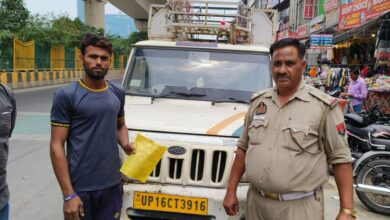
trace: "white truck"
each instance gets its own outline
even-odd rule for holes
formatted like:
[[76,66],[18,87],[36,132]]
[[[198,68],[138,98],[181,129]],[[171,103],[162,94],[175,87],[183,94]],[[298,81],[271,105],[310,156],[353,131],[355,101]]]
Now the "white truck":
[[240,203],[240,215],[229,217],[223,207],[223,200],[232,165],[235,155],[237,140],[243,128],[244,119],[250,98],[254,92],[272,86],[269,47],[273,41],[275,26],[275,12],[251,8],[240,3],[224,2],[173,0],[164,5],[151,5],[148,30],[149,40],[135,44],[129,58],[123,83],[126,93],[126,123],[129,130],[130,140],[134,140],[135,136],[138,132],[169,148],[151,174],[145,184],[124,177],[124,200],[121,219],[185,219],[208,220],[245,219],[245,201],[248,184],[244,177],[239,185],[237,193]]

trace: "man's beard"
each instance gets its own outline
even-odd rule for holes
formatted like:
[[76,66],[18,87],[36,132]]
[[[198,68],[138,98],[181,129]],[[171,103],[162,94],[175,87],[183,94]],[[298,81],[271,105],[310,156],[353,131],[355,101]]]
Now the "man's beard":
[[85,71],[85,72],[89,77],[93,79],[98,80],[104,79],[104,78],[106,75],[108,71],[108,69],[103,69],[105,68],[99,67],[101,68],[101,72],[96,72],[92,69],[85,66],[87,65],[83,64]]

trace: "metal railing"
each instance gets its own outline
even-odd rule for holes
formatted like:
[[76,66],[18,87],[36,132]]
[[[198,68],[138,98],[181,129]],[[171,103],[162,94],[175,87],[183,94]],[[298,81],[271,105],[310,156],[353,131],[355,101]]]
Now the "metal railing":
[[[7,85],[13,89],[17,89],[50,85],[60,84],[72,82],[82,78],[84,73],[84,69],[52,69],[48,70],[44,69],[21,69],[17,70],[4,70],[0,72],[0,82]],[[119,78],[123,77],[124,73],[124,69],[122,68],[120,69],[110,69],[107,74],[106,78],[110,79]]]

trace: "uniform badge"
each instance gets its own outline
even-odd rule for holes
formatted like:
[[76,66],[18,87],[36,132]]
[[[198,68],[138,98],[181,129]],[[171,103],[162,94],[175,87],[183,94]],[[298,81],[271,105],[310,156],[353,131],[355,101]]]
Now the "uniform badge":
[[256,110],[255,114],[258,115],[265,114],[267,111],[267,107],[265,103],[264,102],[260,102],[256,109]]
[[344,123],[339,123],[341,124],[336,125],[336,129],[339,134],[340,135],[344,136],[346,132],[345,126]]
[[264,120],[267,118],[263,115],[254,115],[253,120]]
[[119,219],[120,215],[119,211],[118,213],[117,211],[114,216],[114,219]]

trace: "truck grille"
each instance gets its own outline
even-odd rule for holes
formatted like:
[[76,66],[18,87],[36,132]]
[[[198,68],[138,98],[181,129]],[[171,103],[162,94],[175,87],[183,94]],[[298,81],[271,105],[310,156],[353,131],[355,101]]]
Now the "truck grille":
[[226,161],[227,154],[223,151],[215,151],[213,154],[212,170],[212,174],[211,178],[214,183],[218,183],[221,182],[222,179],[225,171]]
[[204,150],[195,149],[197,150],[193,150],[192,154],[191,163],[190,176],[191,180],[197,181],[202,180],[203,176],[204,162],[205,153]]
[[[148,180],[150,182],[169,183],[174,184],[215,187],[224,187],[227,183],[234,157],[235,147],[211,147],[201,146],[197,147],[189,146],[184,146],[181,144],[186,150],[184,154],[180,155],[176,155],[166,152],[151,174]],[[166,144],[165,146],[175,146],[171,145]]]
[[177,159],[169,158],[169,177],[174,180],[179,179],[181,178],[182,174],[183,159]]
[[155,168],[150,175],[151,177],[155,177],[155,178],[160,176],[161,164],[161,159],[156,166]]

